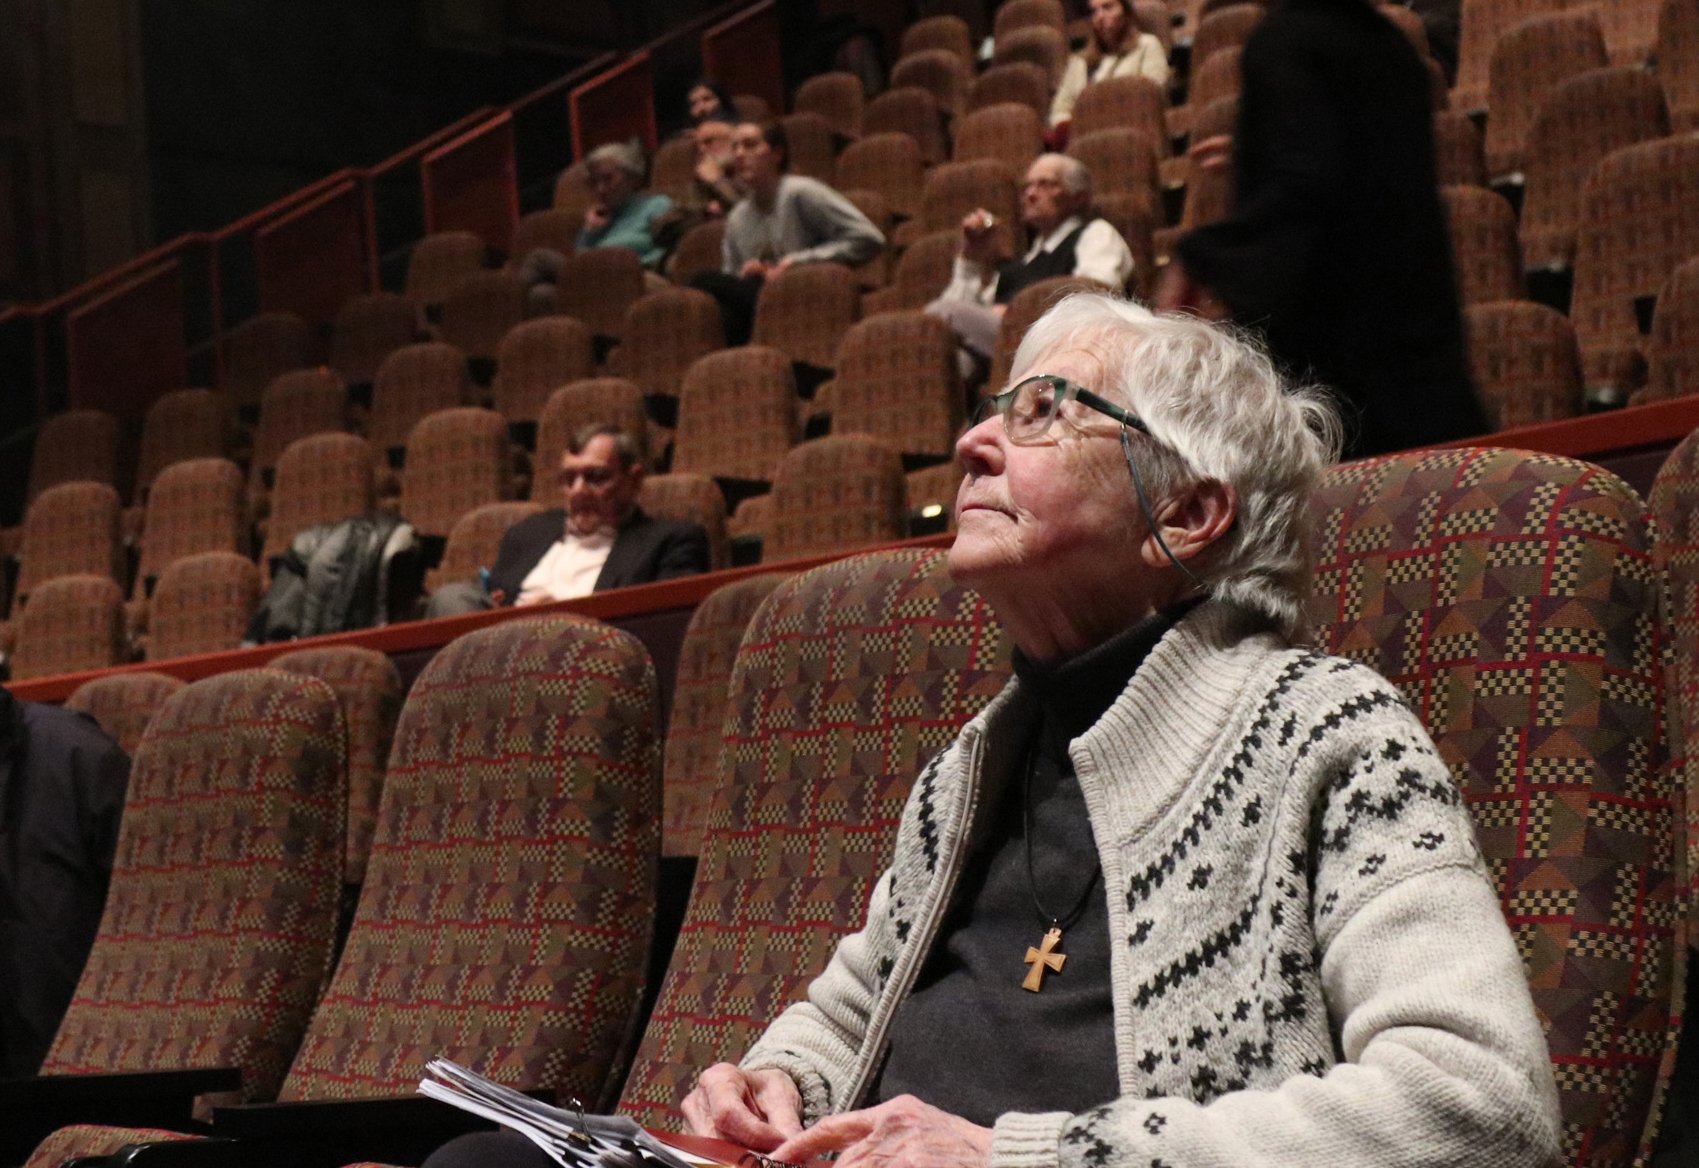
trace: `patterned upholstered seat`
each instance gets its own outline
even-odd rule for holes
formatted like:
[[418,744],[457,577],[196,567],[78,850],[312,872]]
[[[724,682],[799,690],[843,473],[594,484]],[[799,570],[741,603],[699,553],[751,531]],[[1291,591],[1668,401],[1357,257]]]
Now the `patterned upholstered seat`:
[[175,463],[159,473],[149,494],[134,595],[143,595],[171,562],[186,556],[215,551],[246,553],[250,544],[241,470],[225,458],[204,458]]
[[348,393],[338,374],[326,369],[313,369],[284,374],[265,387],[254,435],[250,467],[250,494],[263,498],[266,473],[274,470],[284,450],[298,440],[317,434],[348,430]]
[[1068,60],[1068,42],[1066,36],[1058,30],[1047,26],[1035,25],[1016,29],[996,37],[992,59],[994,64],[999,65],[1015,62],[1027,62],[1038,66],[1044,70],[1052,90],[1059,81]]
[[860,292],[855,273],[841,264],[816,263],[794,266],[764,283],[757,299],[752,344],[770,346],[785,353],[794,362],[830,369],[836,365],[838,343],[860,315]]
[[346,832],[343,873],[344,884],[360,884],[367,865],[387,761],[390,753],[403,696],[401,679],[393,661],[380,651],[356,646],[339,646],[313,649],[300,649],[278,656],[269,663],[270,668],[317,678],[331,686],[341,701],[348,732],[348,766]]
[[502,337],[527,317],[530,287],[521,275],[512,270],[472,272],[456,282],[443,299],[438,334],[442,340],[454,346],[469,359],[494,361]]
[[142,424],[133,497],[137,504],[146,504],[148,492],[161,472],[174,464],[202,458],[222,459],[228,456],[233,420],[229,397],[207,389],[183,389],[160,395],[148,409]]
[[962,427],[964,398],[955,359],[955,338],[946,322],[913,310],[878,314],[857,324],[844,337],[835,378],[821,393],[829,399],[834,430],[870,435],[903,453],[948,456]]
[[1031,63],[1018,61],[990,67],[976,78],[970,90],[968,105],[970,111],[1013,100],[1027,105],[1042,117],[1047,115],[1050,103],[1048,79],[1042,67]]
[[789,359],[776,349],[752,345],[708,355],[697,361],[687,373],[681,393],[672,467],[673,471],[765,481],[797,438],[796,396]]
[[1121,194],[1133,196],[1147,215],[1157,219],[1162,213],[1161,181],[1158,160],[1160,150],[1147,132],[1127,127],[1120,127],[1070,135],[1067,153],[1085,164],[1091,175],[1093,196]]
[[365,440],[349,434],[331,433],[304,438],[291,445],[279,458],[271,514],[261,553],[262,564],[286,551],[298,533],[317,524],[335,522],[371,511],[374,503],[371,450]]
[[1502,35],[1519,22],[1559,11],[1567,6],[1566,0],[1463,0],[1460,13],[1460,34],[1456,80],[1452,88],[1450,108],[1468,113],[1488,106],[1491,54]]
[[404,292],[409,299],[420,305],[434,306],[442,304],[452,289],[461,279],[486,267],[488,247],[479,236],[469,231],[450,231],[437,233],[421,239],[414,247],[409,257]]
[[583,215],[574,216],[570,210],[548,208],[524,214],[515,227],[509,250],[511,263],[522,260],[533,249],[544,248],[566,255],[571,255],[575,249],[577,235],[583,226]]
[[621,378],[590,378],[559,387],[551,394],[539,420],[530,494],[531,501],[559,505],[560,494],[557,476],[560,461],[573,436],[585,426],[598,423],[617,424],[632,437],[645,460],[648,456],[647,416],[641,392],[634,384]]
[[509,527],[520,519],[543,509],[540,505],[528,502],[506,502],[477,507],[461,517],[450,531],[440,563],[426,575],[425,586],[427,591],[432,591],[443,582],[475,579],[478,567],[493,567],[501,539]]
[[380,454],[393,448],[404,448],[416,424],[429,414],[466,405],[472,398],[472,385],[462,352],[450,343],[434,341],[404,345],[390,354],[376,372],[372,387],[371,408],[365,424],[365,435]]
[[1668,134],[1668,118],[1661,89],[1655,77],[1636,67],[1589,70],[1564,80],[1553,88],[1529,128],[1525,161],[1526,187],[1518,225],[1526,267],[1567,266],[1572,262],[1584,181],[1598,161],[1610,151]]
[[814,113],[825,119],[834,134],[846,139],[854,139],[860,136],[864,96],[861,79],[853,73],[838,71],[817,74],[803,81],[796,91],[793,103],[793,111]]
[[122,662],[125,654],[123,604],[118,585],[108,577],[91,575],[66,575],[39,584],[21,615],[11,622],[16,640],[11,659],[11,678],[18,680],[101,668]]
[[914,86],[888,89],[867,102],[863,112],[863,136],[895,132],[906,134],[914,140],[924,163],[929,166],[942,161],[947,156],[947,141],[944,129],[942,112],[928,91]]
[[1657,22],[1656,51],[1659,79],[1664,89],[1670,112],[1672,129],[1679,133],[1699,129],[1699,13],[1685,0],[1661,0]]
[[858,926],[913,777],[998,690],[1007,676],[1007,646],[979,597],[949,581],[941,553],[905,551],[847,559],[781,584],[757,613],[737,655],[716,790],[709,809],[691,908],[621,1102],[621,1110],[648,1125],[677,1123],[677,1105],[703,1067],[721,1058],[735,1058],[825,963],[839,937]]
[[941,49],[951,51],[971,66],[975,63],[975,50],[971,32],[966,20],[951,13],[918,19],[904,28],[899,47],[899,59],[923,51]]
[[999,325],[997,345],[986,390],[999,393],[1007,384],[1013,371],[1013,359],[1026,332],[1049,308],[1066,295],[1078,291],[1105,292],[1101,283],[1088,277],[1064,276],[1034,282],[1012,297]]
[[1570,313],[1581,346],[1584,372],[1588,385],[1634,386],[1643,378],[1642,344],[1633,302],[1637,297],[1657,294],[1676,266],[1699,253],[1699,136],[1687,135],[1646,142],[1614,151],[1600,161],[1583,187],[1581,221],[1577,234],[1573,300]]
[[940,295],[950,282],[952,268],[960,237],[959,228],[951,230],[942,230],[925,235],[913,242],[902,254],[896,265],[890,286],[864,296],[863,307],[867,315],[886,311],[920,309]]
[[420,339],[418,307],[411,299],[398,293],[379,291],[351,297],[338,308],[332,329],[329,364],[349,385],[371,384],[385,360],[391,353]]
[[735,657],[745,632],[758,607],[787,576],[782,573],[764,573],[724,585],[703,598],[692,615],[678,649],[678,660],[663,763],[663,856],[698,857],[710,805],[721,773],[721,742],[729,712],[727,702]]
[[117,419],[101,410],[66,410],[46,418],[37,434],[31,458],[27,500],[32,501],[50,487],[69,482],[100,482],[116,486],[119,432]]
[[240,407],[247,408],[260,404],[264,390],[278,378],[288,373],[309,368],[319,363],[319,348],[311,326],[292,312],[262,312],[230,329],[224,339],[223,364],[220,388]]
[[[1206,167],[1189,155],[1171,159],[1168,165],[1184,176],[1185,196],[1179,223],[1173,227],[1156,230],[1154,244],[1156,254],[1166,260],[1179,236],[1195,228],[1225,219],[1230,209],[1232,190],[1232,167],[1230,157],[1222,165]],[[1238,117],[1238,97],[1230,94],[1196,108],[1191,132],[1193,140],[1200,141],[1216,135],[1232,133]],[[1236,51],[1230,50],[1216,55],[1218,59]]]
[[421,535],[446,537],[459,517],[477,506],[502,500],[510,484],[510,451],[507,421],[494,411],[473,407],[439,410],[419,420],[408,439],[406,465],[400,500],[400,513]]
[[[657,147],[651,160],[648,189],[657,193],[666,194],[677,202],[689,200],[694,190],[697,149],[694,134],[681,134],[664,141]],[[551,214],[558,217],[559,229],[551,227],[551,231],[564,229],[569,225],[563,213],[552,210],[548,212],[538,212],[533,215]],[[581,219],[573,227],[573,242],[582,224]],[[563,254],[570,254],[570,250],[564,251],[556,247]],[[515,249],[515,255],[524,255]]]
[[1647,343],[1648,379],[1645,395],[1648,399],[1669,399],[1699,392],[1699,256],[1677,266],[1659,294]]
[[907,496],[901,460],[895,449],[866,435],[839,433],[800,444],[784,456],[773,475],[770,518],[763,534],[762,560],[776,562],[808,555],[861,548],[895,541],[906,537]]
[[646,476],[639,489],[639,506],[651,516],[695,523],[703,528],[708,537],[709,555],[709,570],[717,571],[730,566],[725,497],[712,479],[699,474],[669,473]]
[[1434,129],[1437,179],[1441,187],[1460,185],[1484,186],[1486,182],[1484,147],[1481,131],[1474,121],[1464,112],[1453,110],[1435,112]]
[[213,551],[176,559],[163,571],[149,607],[146,658],[156,660],[235,649],[240,645],[261,597],[260,569],[249,558],[227,551]]
[[893,66],[890,81],[891,87],[914,86],[927,91],[946,115],[953,118],[964,113],[973,71],[970,63],[957,52],[946,49],[922,49],[902,56]]
[[589,188],[587,166],[580,160],[562,171],[557,177],[550,204],[557,210],[564,210],[575,215],[578,221],[582,222],[585,211],[595,203],[595,197]]
[[836,144],[831,125],[824,117],[811,112],[801,112],[787,115],[779,120],[787,139],[787,165],[788,172],[815,179],[831,186],[835,183]]
[[[692,288],[670,288],[649,293],[632,304],[626,314],[621,345],[610,355],[609,372],[636,384],[643,394],[677,398],[686,371],[696,359],[725,347],[721,317],[712,296]],[[589,376],[588,372],[556,382],[556,386]]]
[[993,31],[994,36],[1000,37],[1022,28],[1033,27],[1048,27],[1060,31],[1064,28],[1066,17],[1065,8],[1056,0],[1009,0],[996,10]]
[[725,228],[724,219],[716,219],[699,224],[687,231],[680,240],[668,265],[668,272],[676,282],[683,283],[701,271],[719,271],[722,258],[722,244]]
[[[1649,499],[1657,524],[1653,555],[1664,582],[1665,619],[1669,638],[1669,718],[1672,770],[1685,787],[1685,846],[1687,893],[1690,914],[1699,912],[1699,437],[1691,434],[1675,447],[1657,474]],[[1699,945],[1699,933],[1689,915],[1689,945]]]
[[1654,49],[1656,40],[1659,0],[1623,0],[1619,3],[1597,6],[1597,16],[1601,23],[1611,63],[1617,66],[1644,66]]
[[837,177],[842,189],[866,189],[881,193],[894,213],[905,217],[914,215],[920,207],[924,170],[919,144],[909,134],[890,132],[868,135],[846,147],[837,159]]
[[560,271],[556,285],[556,312],[581,320],[594,335],[619,339],[626,311],[645,291],[643,268],[635,252],[619,247],[593,248],[570,257]]
[[1451,241],[1461,302],[1465,305],[1498,300],[1523,299],[1526,295],[1515,213],[1504,196],[1479,186],[1442,187],[1441,193]]
[[1468,306],[1464,311],[1470,372],[1494,428],[1499,430],[1580,415],[1584,407],[1579,355],[1573,330],[1566,316],[1547,306],[1527,301],[1496,301]]
[[983,158],[1001,162],[1018,174],[1043,150],[1044,125],[1039,115],[1025,104],[1010,102],[981,108],[960,118],[955,124],[952,161],[970,161]]
[[1141,131],[1157,144],[1160,156],[1168,154],[1165,121],[1167,98],[1163,87],[1146,77],[1122,77],[1106,79],[1087,86],[1076,103],[1070,123],[1070,139],[1108,129],[1125,128]]
[[594,376],[595,360],[592,336],[584,322],[569,317],[554,316],[525,322],[508,331],[497,352],[496,372],[491,386],[495,408],[510,422],[536,422],[552,392],[564,384]]
[[1154,292],[1157,276],[1155,237],[1156,225],[1163,221],[1162,213],[1152,211],[1143,197],[1117,193],[1094,195],[1093,210],[1114,227],[1127,243],[1134,260],[1134,271],[1129,281],[1128,295],[1147,302]]
[[42,1070],[51,1075],[218,1065],[241,1067],[243,1099],[269,1099],[277,1092],[320,988],[332,947],[341,856],[346,731],[337,698],[323,682],[269,670],[227,672],[195,683],[166,699],[136,753],[105,913],[74,998]]
[[997,232],[1004,254],[1016,254],[1015,226],[1019,223],[1017,174],[1002,163],[988,160],[942,164],[927,172],[923,189],[922,207],[916,229],[919,234],[948,231],[959,237],[961,220],[971,211],[982,208],[991,212],[997,219]]
[[1522,170],[1528,135],[1543,104],[1559,83],[1579,73],[1605,67],[1609,61],[1595,9],[1589,6],[1530,19],[1507,30],[1494,47],[1489,65],[1489,117],[1483,138],[1488,176],[1498,176]]
[[1311,609],[1324,647],[1372,666],[1398,685],[1434,738],[1463,792],[1546,1028],[1562,1107],[1566,1163],[1626,1166],[1639,1149],[1681,991],[1672,981],[1677,919],[1673,791],[1664,763],[1661,625],[1646,505],[1608,472],[1572,460],[1510,451],[1475,449],[1408,454],[1344,466],[1331,473],[1316,499],[1318,570]]
[[146,672],[127,672],[98,677],[82,684],[65,701],[65,707],[88,714],[112,737],[127,754],[134,755],[147,726],[166,700],[184,686],[183,680],[162,673]]
[[1238,97],[1242,84],[1241,59],[1242,51],[1240,45],[1227,45],[1215,50],[1193,69],[1187,103],[1169,110],[1165,121],[1170,134],[1176,136],[1190,134],[1195,142],[1208,136],[1197,127],[1199,115],[1210,103],[1229,97]]
[[110,485],[96,482],[68,482],[46,489],[29,507],[22,527],[15,595],[21,603],[42,583],[59,577],[81,574],[96,575],[118,580],[123,573],[119,538],[120,508],[117,492]]
[[923,512],[930,507],[939,507],[950,529],[955,527],[955,505],[964,472],[959,460],[953,458],[949,461],[910,472],[906,475],[909,504],[912,512]]

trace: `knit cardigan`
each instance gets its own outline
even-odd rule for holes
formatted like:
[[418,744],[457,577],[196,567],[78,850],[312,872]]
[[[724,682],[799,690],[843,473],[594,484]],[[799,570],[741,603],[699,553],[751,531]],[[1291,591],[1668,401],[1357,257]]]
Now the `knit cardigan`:
[[[1233,612],[1214,602],[1200,606],[1161,640],[1101,720],[1069,746],[1099,848],[1110,917],[1118,1099],[1083,1113],[1007,1113],[995,1123],[991,1168],[1189,1168],[1193,1166],[1544,1165],[1557,1157],[1559,1120],[1548,1055],[1522,969],[1454,782],[1422,727],[1391,685],[1364,666],[1288,646],[1267,633],[1238,637]],[[863,928],[842,942],[824,974],[764,1032],[742,1065],[781,1068],[799,1085],[807,1122],[857,1106],[884,1052],[886,1027],[924,962],[951,901],[983,790],[995,791],[1017,762],[1037,705],[1015,680],[916,779],[897,834],[893,864],[876,884]]]

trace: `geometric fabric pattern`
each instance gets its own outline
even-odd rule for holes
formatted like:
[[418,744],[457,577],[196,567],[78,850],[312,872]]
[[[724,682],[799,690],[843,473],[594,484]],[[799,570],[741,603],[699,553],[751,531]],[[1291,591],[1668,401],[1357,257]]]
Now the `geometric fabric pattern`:
[[329,968],[341,867],[345,731],[339,703],[324,682],[270,670],[241,670],[194,682],[167,699],[136,750],[105,912],[77,990],[44,1065],[43,1073],[70,1074],[223,1066],[241,1068],[243,1101],[273,1098]]
[[630,306],[643,295],[646,287],[642,265],[635,252],[622,247],[603,247],[568,256],[561,268],[556,283],[556,311],[582,321],[594,335],[619,337],[625,315]]
[[[725,347],[722,324],[717,305],[708,294],[692,288],[671,288],[646,294],[628,309],[623,326],[623,343],[610,354],[609,372],[634,382],[644,394],[677,398],[685,372],[697,358]],[[591,376],[586,372],[555,384]]]
[[307,369],[317,364],[319,357],[318,346],[311,327],[295,313],[278,311],[257,314],[229,330],[225,337],[221,389],[238,407],[252,407],[261,401],[264,390],[277,378],[292,371]]
[[271,659],[268,668],[319,678],[330,686],[341,702],[348,732],[347,839],[343,882],[356,885],[362,879],[370,848],[383,779],[404,694],[401,679],[394,662],[384,653],[356,645],[294,650]]
[[757,608],[787,576],[782,573],[764,573],[721,586],[702,599],[692,615],[678,649],[678,661],[663,761],[663,857],[698,856],[709,804],[720,776],[720,752],[728,714],[727,699],[734,661],[745,632]]
[[1041,116],[1047,115],[1050,103],[1048,78],[1043,67],[1026,62],[1011,62],[1006,64],[990,67],[976,77],[970,90],[968,106],[970,111],[1009,101],[1024,103]]
[[24,1168],[61,1168],[71,1160],[86,1157],[107,1157],[132,1144],[178,1141],[194,1138],[179,1133],[156,1129],[110,1127],[91,1124],[77,1124],[60,1128],[42,1140],[25,1163]]
[[326,369],[306,369],[281,375],[266,386],[260,401],[259,419],[254,431],[249,480],[251,493],[263,497],[265,472],[274,469],[284,450],[298,440],[321,433],[346,431],[349,427],[347,392],[338,374]]
[[790,360],[776,349],[751,345],[710,354],[693,363],[682,384],[671,470],[754,480],[769,481],[779,461],[794,443],[797,435],[796,394]]
[[1451,91],[1449,105],[1452,110],[1470,112],[1488,107],[1491,56],[1502,35],[1520,22],[1559,11],[1567,6],[1567,0],[1462,0],[1460,20],[1460,33],[1456,79]]
[[40,584],[15,622],[16,642],[11,661],[11,676],[17,680],[103,668],[124,661],[124,619],[122,595],[116,583],[104,575],[63,575]]
[[366,514],[373,508],[374,492],[370,447],[364,439],[345,433],[320,433],[300,439],[282,452],[277,464],[270,518],[261,554],[262,565],[286,552],[297,534],[310,527]]
[[619,1109],[650,1126],[676,1124],[678,1104],[707,1064],[740,1057],[760,1031],[823,969],[838,939],[860,925],[872,886],[884,863],[912,778],[1003,685],[1008,675],[1008,644],[984,601],[949,578],[942,552],[902,550],[843,559],[781,583],[758,610],[736,656],[715,793],[709,807],[691,903]]
[[1455,186],[1440,188],[1441,202],[1446,216],[1461,304],[1466,305],[1503,300],[1527,299],[1515,211],[1503,195],[1479,186]]
[[449,533],[441,563],[427,575],[426,588],[430,592],[443,581],[462,581],[476,578],[478,567],[494,567],[500,542],[509,527],[520,520],[541,510],[541,505],[525,502],[507,502],[484,505],[469,511],[459,519]]
[[502,339],[496,354],[497,369],[491,387],[495,408],[510,422],[535,422],[553,391],[563,385],[596,375],[593,339],[583,322],[566,317],[553,316],[525,322],[512,328]]
[[1690,909],[1699,910],[1699,438],[1692,433],[1674,448],[1656,475],[1649,500],[1657,524],[1653,557],[1660,572],[1664,591],[1665,621],[1669,636],[1669,716],[1672,769],[1685,786],[1685,849]]
[[438,334],[443,342],[453,346],[468,358],[494,359],[502,337],[525,318],[530,287],[522,276],[512,270],[472,272],[454,284],[442,302]]
[[246,553],[250,542],[242,473],[235,463],[220,457],[176,462],[164,468],[154,480],[149,492],[134,595],[143,596],[150,581],[157,581],[169,564],[185,556],[214,551]]
[[1437,111],[1434,117],[1434,130],[1437,179],[1441,187],[1460,185],[1486,186],[1483,138],[1480,128],[1463,111]]
[[1604,68],[1609,64],[1603,37],[1594,8],[1586,7],[1528,20],[1506,31],[1494,47],[1489,64],[1489,118],[1485,129],[1484,144],[1488,175],[1495,177],[1518,171],[1523,167],[1528,135],[1546,99],[1560,83],[1580,73]]
[[1168,136],[1165,121],[1167,98],[1163,87],[1148,78],[1135,76],[1109,79],[1087,86],[1076,104],[1071,121],[1070,140],[1103,130],[1124,128],[1142,132],[1156,147],[1159,158],[1169,154]]
[[501,501],[511,484],[511,462],[507,420],[493,411],[471,406],[434,411],[417,422],[407,440],[407,454],[399,509],[420,535],[446,537],[460,517],[477,506]]
[[[834,134],[851,141],[861,135],[864,97],[861,80],[856,74],[839,71],[817,74],[802,82],[795,93],[793,105],[794,112],[810,112],[825,118]],[[905,53],[908,40],[905,34]]]
[[929,92],[948,118],[962,118],[973,75],[971,63],[958,53],[945,49],[933,48],[907,53],[893,65],[889,81],[891,87],[914,86]]
[[863,110],[863,136],[870,137],[887,133],[899,133],[908,135],[918,146],[922,162],[929,167],[941,162],[947,156],[947,141],[941,112],[931,94],[919,87],[907,86],[899,88],[890,88],[868,101]]
[[230,399],[223,394],[204,389],[184,389],[163,394],[150,405],[143,420],[134,491],[134,502],[143,503],[150,486],[164,469],[179,462],[202,458],[224,458],[227,454],[233,419]]
[[692,522],[703,528],[708,538],[710,572],[730,567],[725,496],[713,480],[704,475],[677,473],[645,476],[639,490],[638,505],[648,515],[657,518]]
[[1628,1165],[1641,1145],[1661,1076],[1671,1067],[1681,988],[1673,979],[1681,946],[1675,820],[1679,805],[1665,761],[1662,627],[1648,516],[1639,495],[1605,470],[1565,458],[1492,448],[1411,453],[1346,465],[1329,472],[1315,499],[1317,570],[1310,613],[1323,649],[1367,663],[1396,684],[1433,737],[1464,796],[1545,1028],[1559,1094],[1567,1164]]
[[908,504],[901,458],[895,449],[876,439],[858,433],[836,433],[796,445],[780,462],[772,478],[771,518],[764,533],[762,560],[771,563],[801,557],[895,542],[905,537]]
[[120,537],[120,505],[117,491],[106,483],[75,480],[47,488],[28,507],[22,529],[15,594],[21,601],[45,581],[69,575],[98,575],[119,579],[123,565]]
[[1583,393],[1578,352],[1572,326],[1564,315],[1549,306],[1528,301],[1495,301],[1467,306],[1464,311],[1470,372],[1494,431],[1576,416],[1583,410]]
[[919,209],[924,175],[924,167],[919,146],[912,137],[903,133],[885,133],[864,137],[847,147],[837,159],[838,180],[843,189],[866,189],[881,193],[894,213],[910,217]]
[[439,306],[462,279],[484,268],[488,250],[487,246],[479,236],[469,231],[447,231],[428,235],[415,244],[409,256],[404,292],[409,299],[423,306]]
[[1658,11],[1655,52],[1658,60],[1658,75],[1669,106],[1672,130],[1678,134],[1699,129],[1699,9],[1686,0],[1663,0]]
[[846,331],[855,323],[861,313],[858,280],[850,269],[837,263],[812,263],[793,267],[766,281],[758,294],[751,344],[771,346],[785,353],[792,361],[829,369],[836,365],[838,347]]
[[956,362],[954,337],[947,323],[917,311],[880,313],[857,324],[843,338],[829,396],[834,429],[838,432],[858,432],[874,437],[905,453],[949,456],[962,429],[964,401]]
[[28,498],[32,502],[45,490],[61,483],[90,481],[116,485],[119,426],[116,418],[100,410],[78,409],[53,415],[44,420],[37,434],[31,458]]
[[1054,28],[1033,26],[1013,30],[1006,34],[998,34],[995,40],[992,62],[995,66],[1016,62],[1028,62],[1043,68],[1053,88],[1059,82],[1068,59],[1068,40],[1062,32]]
[[920,309],[941,294],[949,284],[960,236],[959,226],[953,230],[942,230],[923,235],[908,246],[897,262],[890,287],[864,295],[864,312],[870,316],[883,311]]
[[65,701],[65,708],[87,713],[128,755],[134,755],[147,726],[167,698],[186,685],[182,680],[162,673],[134,672],[113,674],[93,679],[80,685]]
[[405,446],[415,425],[430,413],[464,406],[472,397],[472,385],[462,352],[448,343],[436,341],[407,344],[392,351],[377,369],[372,383],[370,411],[364,423],[365,437],[381,452]]
[[[1093,191],[1098,195],[1127,194],[1137,197],[1139,208],[1153,219],[1160,219],[1162,212],[1158,151],[1154,141],[1146,132],[1126,127],[1117,127],[1084,134],[1070,134],[1068,154],[1086,165],[1091,175]],[[1022,165],[1017,172],[1025,174],[1026,166]]]
[[983,391],[989,393],[999,392],[1008,385],[1013,373],[1013,360],[1021,342],[1030,328],[1054,305],[1066,296],[1078,292],[1100,293],[1110,290],[1093,278],[1081,276],[1055,276],[1036,281],[1019,291],[1010,299],[999,326],[995,353],[989,378]]
[[1650,333],[1646,341],[1648,378],[1645,396],[1650,399],[1667,399],[1699,392],[1699,255],[1676,267],[1658,295]]
[[1017,174],[1007,164],[988,159],[946,163],[929,169],[924,180],[921,211],[918,230],[923,233],[951,230],[959,235],[961,221],[976,208],[990,210],[996,219],[995,232],[1001,255],[1019,254],[1015,236],[1015,225],[1019,223]]
[[337,971],[316,1011],[280,1097],[286,1101],[411,1094],[427,1058],[441,1055],[514,1087],[569,1093],[596,1107],[612,1099],[623,1068],[614,1064],[635,1022],[647,957],[658,855],[660,798],[655,675],[646,651],[632,635],[581,617],[513,620],[463,636],[444,648],[419,676],[401,712],[358,907]]
[[162,573],[150,603],[146,657],[151,661],[235,649],[241,644],[262,595],[260,571],[252,560],[230,551],[213,551],[176,559]]
[[329,364],[349,385],[370,385],[384,361],[393,352],[420,339],[418,308],[412,300],[398,293],[379,291],[349,297],[337,310],[330,345]]

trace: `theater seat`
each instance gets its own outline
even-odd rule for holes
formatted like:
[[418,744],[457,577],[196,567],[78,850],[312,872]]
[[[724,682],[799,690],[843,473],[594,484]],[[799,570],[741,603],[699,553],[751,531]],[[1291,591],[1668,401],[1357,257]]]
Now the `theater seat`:
[[166,700],[185,685],[181,679],[160,673],[148,672],[126,672],[98,677],[82,684],[65,700],[65,708],[87,713],[127,753],[134,756],[147,726]]

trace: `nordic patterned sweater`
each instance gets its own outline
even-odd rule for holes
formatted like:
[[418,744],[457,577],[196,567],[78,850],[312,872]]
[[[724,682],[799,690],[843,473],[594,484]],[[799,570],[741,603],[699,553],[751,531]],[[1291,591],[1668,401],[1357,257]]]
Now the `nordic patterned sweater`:
[[[1084,1113],[1005,1113],[995,1123],[991,1168],[1195,1168],[1545,1165],[1557,1157],[1559,1119],[1547,1053],[1519,960],[1452,779],[1420,724],[1391,685],[1362,665],[1289,647],[1269,634],[1235,637],[1233,613],[1213,602],[1199,607],[1163,638],[1101,720],[1069,745],[1101,856],[1109,904],[1119,1100]],[[917,778],[897,834],[893,864],[876,885],[863,929],[842,942],[827,969],[763,1034],[742,1065],[784,1069],[800,1086],[807,1122],[857,1106],[884,1050],[886,1026],[933,944],[967,851],[980,791],[1016,764],[1036,710],[1014,681]]]

